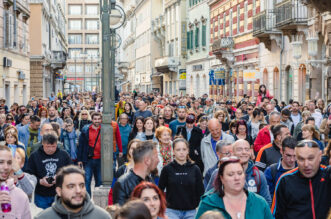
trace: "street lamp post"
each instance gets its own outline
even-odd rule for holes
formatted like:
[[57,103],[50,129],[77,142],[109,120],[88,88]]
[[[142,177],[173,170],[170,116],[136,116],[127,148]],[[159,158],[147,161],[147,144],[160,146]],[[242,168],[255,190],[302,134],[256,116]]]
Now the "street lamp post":
[[90,87],[91,85],[90,90],[92,92],[93,85],[92,72],[93,70],[92,69],[93,65],[92,67],[93,57],[91,53],[91,61],[90,65],[91,63],[90,68],[90,83],[91,84]]

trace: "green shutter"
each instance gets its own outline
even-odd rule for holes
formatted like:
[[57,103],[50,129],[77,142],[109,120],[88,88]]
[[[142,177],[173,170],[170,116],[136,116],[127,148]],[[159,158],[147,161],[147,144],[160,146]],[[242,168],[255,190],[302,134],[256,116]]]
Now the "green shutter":
[[191,30],[190,33],[190,49],[193,49],[193,37],[194,33],[193,35],[193,30]]
[[187,48],[189,51],[190,47],[190,33],[188,30],[187,35]]
[[199,46],[199,28],[196,28],[195,41],[195,47],[198,48]]
[[202,28],[202,46],[206,46],[206,25],[203,25]]

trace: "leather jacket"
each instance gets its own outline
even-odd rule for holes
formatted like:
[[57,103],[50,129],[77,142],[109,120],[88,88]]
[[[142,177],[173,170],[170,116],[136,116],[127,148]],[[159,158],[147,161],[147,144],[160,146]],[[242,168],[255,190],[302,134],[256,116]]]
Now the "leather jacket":
[[134,173],[132,169],[130,171],[120,177],[115,183],[113,189],[113,204],[115,204],[124,205],[126,201],[130,198],[132,192],[137,185],[143,181],[148,181],[152,182],[152,179],[148,176],[144,179]]

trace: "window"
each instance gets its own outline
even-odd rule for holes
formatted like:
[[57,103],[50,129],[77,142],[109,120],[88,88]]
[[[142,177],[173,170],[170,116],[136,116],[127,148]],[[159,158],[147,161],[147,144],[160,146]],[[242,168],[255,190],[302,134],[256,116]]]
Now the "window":
[[68,43],[71,44],[82,44],[82,35],[80,34],[69,34],[68,37]]
[[247,31],[248,21],[247,22],[248,18],[248,3],[249,2],[245,1],[244,6],[244,30]]
[[69,5],[69,15],[81,15],[82,13],[82,6],[80,5]]
[[99,21],[97,20],[86,20],[85,23],[85,29],[88,30],[98,30],[99,28]]
[[99,44],[99,38],[98,34],[86,34],[85,39],[85,43],[88,44]]
[[82,49],[80,48],[69,48],[68,52],[69,54],[69,58],[73,59],[75,58],[79,58],[82,52]]
[[226,34],[226,14],[224,11],[223,18],[223,35],[225,38]]
[[256,0],[253,0],[253,9],[252,7],[253,12],[253,16],[257,15],[256,14]]
[[99,54],[100,56],[99,51],[98,49],[86,49],[87,56],[90,58],[92,57],[93,58],[99,58]]
[[168,46],[169,52],[169,57],[173,57],[174,55],[174,42],[172,41],[168,44],[169,48]]
[[69,65],[68,67],[68,71],[71,73],[76,73],[74,72],[79,73],[83,72],[83,66],[79,64],[74,65],[73,63],[73,65]]
[[199,46],[199,26],[197,26],[195,32],[196,32],[195,35],[195,47],[198,48]]
[[237,32],[239,35],[240,31],[240,5],[238,5],[237,8]]
[[4,35],[4,47],[7,48],[13,48],[14,46],[14,36],[13,38],[14,32],[13,15],[9,11],[5,10],[4,13],[4,19],[3,17],[4,23],[4,29],[3,27]]
[[98,15],[99,13],[99,6],[97,5],[86,5],[85,14],[88,15]]
[[78,19],[70,19],[69,22],[69,30],[81,30],[82,28],[82,21]]
[[231,8],[230,13],[229,20],[230,18],[229,24],[230,36],[234,35],[233,34],[233,13]]
[[206,45],[206,33],[207,35],[206,30],[206,24],[203,24],[202,27],[202,46],[205,47]]

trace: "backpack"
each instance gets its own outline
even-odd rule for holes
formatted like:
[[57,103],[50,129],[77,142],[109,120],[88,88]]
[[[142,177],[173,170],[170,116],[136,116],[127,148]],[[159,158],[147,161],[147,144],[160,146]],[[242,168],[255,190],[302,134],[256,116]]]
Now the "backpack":
[[272,181],[275,181],[277,173],[277,169],[278,163],[276,163],[271,165],[270,164],[270,169],[271,173]]
[[255,166],[253,168],[253,175],[252,175],[254,178],[255,182],[257,186],[257,194],[261,193],[260,192],[261,184],[261,177],[259,169]]

